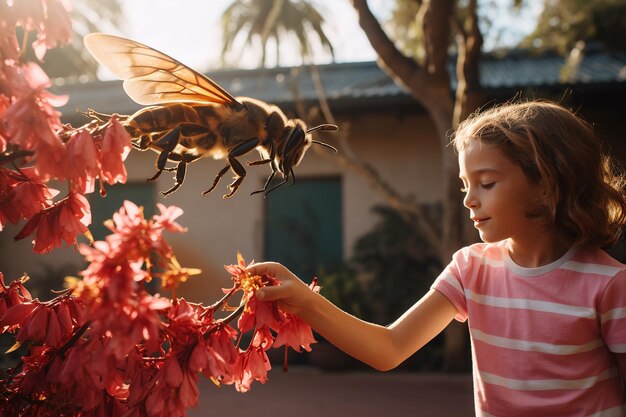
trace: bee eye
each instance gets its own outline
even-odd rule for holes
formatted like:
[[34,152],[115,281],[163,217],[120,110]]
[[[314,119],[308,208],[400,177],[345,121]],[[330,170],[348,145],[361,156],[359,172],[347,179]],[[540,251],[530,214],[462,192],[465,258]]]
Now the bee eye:
[[289,153],[295,149],[298,149],[305,139],[305,134],[303,130],[299,127],[295,127],[292,131],[286,142],[284,150],[285,153]]

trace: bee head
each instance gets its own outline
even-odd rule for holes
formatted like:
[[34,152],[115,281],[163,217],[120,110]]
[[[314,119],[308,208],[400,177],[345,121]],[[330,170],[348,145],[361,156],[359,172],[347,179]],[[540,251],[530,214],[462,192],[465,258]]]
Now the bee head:
[[325,143],[313,140],[311,132],[317,130],[330,131],[337,130],[337,126],[329,124],[324,124],[308,129],[302,120],[295,119],[292,126],[287,126],[284,132],[283,141],[277,154],[277,165],[280,171],[288,176],[292,169],[299,164],[308,148],[313,144],[318,144],[326,147],[332,150],[336,153],[337,149]]

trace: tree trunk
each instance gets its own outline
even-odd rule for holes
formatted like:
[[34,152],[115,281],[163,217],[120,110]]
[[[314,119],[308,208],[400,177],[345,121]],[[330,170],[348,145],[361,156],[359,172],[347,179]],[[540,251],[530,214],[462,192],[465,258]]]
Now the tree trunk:
[[[416,17],[422,25],[425,55],[422,65],[401,54],[386,34],[368,7],[366,0],[352,0],[353,6],[358,13],[359,23],[378,55],[380,67],[423,105],[431,117],[439,134],[442,156],[443,205],[442,236],[439,254],[443,265],[447,264],[456,250],[477,238],[475,232],[470,226],[459,189],[457,156],[449,145],[448,134],[457,127],[458,123],[481,106],[485,101],[479,78],[479,62],[481,54],[482,36],[478,24],[476,0],[470,0],[466,7],[466,21],[462,24],[454,21],[455,0],[424,0]],[[467,326],[454,322],[445,330],[444,369],[451,372],[466,370],[469,362]],[[457,87],[456,92],[452,92],[447,66],[450,58],[448,50],[453,23],[458,34]]]

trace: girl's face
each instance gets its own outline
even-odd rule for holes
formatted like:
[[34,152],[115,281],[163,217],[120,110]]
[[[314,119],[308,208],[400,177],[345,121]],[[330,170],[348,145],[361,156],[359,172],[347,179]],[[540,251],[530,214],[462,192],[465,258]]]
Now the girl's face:
[[545,194],[542,185],[531,183],[518,165],[514,164],[498,147],[493,145],[483,144],[476,140],[471,140],[466,149],[459,154],[460,178],[463,182],[465,195],[463,202],[470,212],[470,217],[484,242],[496,242],[506,239],[511,239],[518,243],[528,242],[532,244],[533,239],[545,224],[540,217],[532,217],[528,214],[535,211]]

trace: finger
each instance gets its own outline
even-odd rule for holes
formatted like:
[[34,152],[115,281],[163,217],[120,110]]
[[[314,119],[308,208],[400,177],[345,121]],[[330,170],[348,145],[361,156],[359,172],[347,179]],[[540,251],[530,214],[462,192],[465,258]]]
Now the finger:
[[257,298],[262,301],[270,301],[282,299],[287,297],[289,289],[283,285],[278,286],[264,287],[260,289],[256,292]]
[[274,276],[277,272],[278,268],[280,264],[273,262],[264,262],[260,263],[256,263],[246,268],[249,272],[254,275],[259,275],[266,274]]

